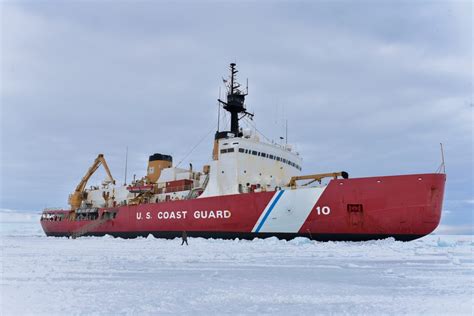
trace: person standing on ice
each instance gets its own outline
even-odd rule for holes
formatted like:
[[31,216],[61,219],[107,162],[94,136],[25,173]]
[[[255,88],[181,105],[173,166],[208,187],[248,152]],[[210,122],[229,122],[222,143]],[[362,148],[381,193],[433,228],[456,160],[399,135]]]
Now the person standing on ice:
[[187,236],[187,235],[186,231],[183,231],[182,234],[182,244],[180,245],[184,245],[185,242],[187,246],[188,245]]

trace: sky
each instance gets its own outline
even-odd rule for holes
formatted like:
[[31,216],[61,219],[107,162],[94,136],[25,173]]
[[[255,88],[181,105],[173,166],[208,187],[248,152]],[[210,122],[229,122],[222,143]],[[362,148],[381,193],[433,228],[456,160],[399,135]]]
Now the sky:
[[[173,155],[175,164],[201,166],[211,159],[212,139],[217,127],[217,99],[230,62],[237,62],[239,81],[249,80],[248,111],[255,113],[254,124],[267,139],[278,141],[288,123],[288,142],[294,145],[303,157],[303,172],[307,174],[344,170],[354,177],[435,172],[441,163],[440,142],[444,144],[447,180],[441,229],[451,233],[472,233],[474,200],[473,139],[473,7],[470,1],[234,1],[223,3],[216,1],[4,1],[0,3],[1,17],[1,104],[0,209],[38,211],[46,207],[67,206],[67,198],[99,152],[104,154],[114,177],[124,182],[125,153],[128,146],[128,179],[145,175],[148,156],[156,152]],[[99,182],[105,175],[101,170],[89,183]],[[227,118],[221,117],[221,128]]]

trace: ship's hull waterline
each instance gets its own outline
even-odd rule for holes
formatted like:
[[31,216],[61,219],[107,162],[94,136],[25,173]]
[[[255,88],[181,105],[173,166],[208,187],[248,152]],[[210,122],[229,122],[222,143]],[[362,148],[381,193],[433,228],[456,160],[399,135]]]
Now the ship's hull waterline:
[[322,241],[335,240],[357,241],[390,237],[405,241],[416,239],[430,233],[439,225],[446,178],[445,174],[417,174],[411,175],[389,176],[330,180],[327,186],[306,188],[302,187],[268,192],[259,192],[142,204],[99,209],[97,219],[86,218],[79,220],[72,210],[60,210],[50,214],[56,215],[40,221],[47,236],[102,236],[108,234],[116,237],[131,238],[151,235],[162,238],[173,238],[181,236],[184,230],[190,237],[221,238],[227,239],[240,238],[249,239],[275,236],[279,238],[288,239],[300,236]]

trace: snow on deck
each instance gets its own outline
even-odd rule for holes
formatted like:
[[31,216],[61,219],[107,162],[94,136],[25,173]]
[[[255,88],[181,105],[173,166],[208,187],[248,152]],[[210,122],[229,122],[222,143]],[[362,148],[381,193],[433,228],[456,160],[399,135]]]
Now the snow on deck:
[[1,314],[7,315],[28,314],[73,314],[140,315],[169,313],[178,314],[262,314],[299,315],[332,314],[419,314],[473,314],[473,236],[430,236],[411,242],[403,243],[390,239],[366,242],[334,242],[322,243],[300,238],[288,242],[272,238],[254,241],[189,239],[189,246],[180,246],[181,240],[164,240],[151,237],[128,240],[105,237],[83,237],[76,240],[43,236],[38,221],[25,223],[2,223],[1,246],[2,251]]

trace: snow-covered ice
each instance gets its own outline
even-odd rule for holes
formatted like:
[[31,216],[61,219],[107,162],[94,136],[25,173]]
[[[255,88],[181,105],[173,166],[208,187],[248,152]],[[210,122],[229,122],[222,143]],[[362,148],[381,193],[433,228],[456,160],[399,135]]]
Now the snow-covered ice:
[[366,242],[316,242],[303,238],[285,241],[272,238],[249,241],[235,240],[210,240],[190,238],[188,247],[180,246],[181,240],[164,240],[151,237],[128,240],[105,237],[86,237],[75,239],[44,237],[36,216],[10,223],[2,219],[1,252],[1,315],[43,314],[48,315],[93,314],[117,315],[180,314],[270,314],[292,315],[341,314],[351,315],[358,314],[473,315],[473,256],[474,242],[472,236],[441,236],[433,235],[411,242],[398,242],[391,239]]

